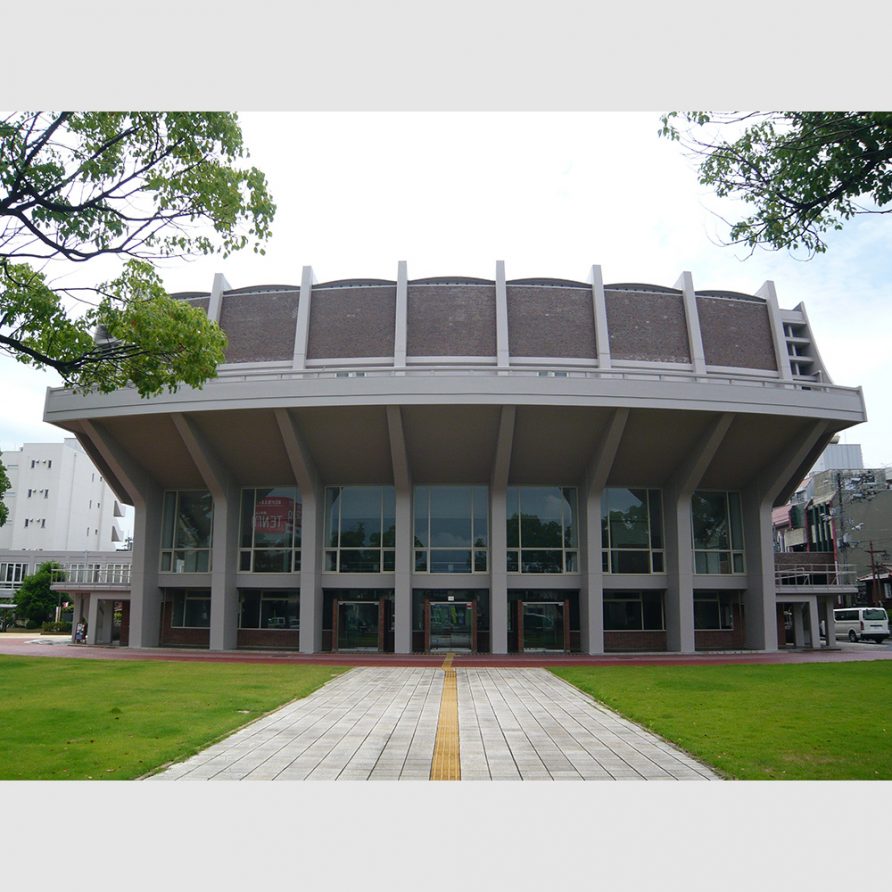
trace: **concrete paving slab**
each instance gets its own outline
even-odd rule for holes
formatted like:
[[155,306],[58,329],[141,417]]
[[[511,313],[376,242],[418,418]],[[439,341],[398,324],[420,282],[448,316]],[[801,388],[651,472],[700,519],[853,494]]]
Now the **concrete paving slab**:
[[[210,748],[153,776],[150,780],[427,780],[431,773],[445,673],[433,667],[356,667],[310,695],[252,723]],[[613,712],[542,668],[457,668],[459,745],[462,780],[715,780],[719,776],[693,758]]]

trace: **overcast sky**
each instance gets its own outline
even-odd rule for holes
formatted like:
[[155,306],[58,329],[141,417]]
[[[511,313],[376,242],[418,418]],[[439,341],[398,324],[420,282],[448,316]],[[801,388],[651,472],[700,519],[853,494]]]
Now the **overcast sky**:
[[[863,387],[870,421],[843,434],[845,442],[862,443],[865,462],[873,467],[892,463],[892,418],[885,393],[892,371],[888,339],[892,321],[892,220],[884,216],[858,219],[830,237],[830,251],[805,262],[785,253],[747,252],[721,245],[728,231],[720,216],[733,217],[739,208],[698,185],[694,167],[677,144],[658,137],[658,112],[516,113],[423,113],[253,112],[240,115],[252,163],[266,172],[278,211],[265,257],[248,253],[169,263],[162,272],[169,291],[210,290],[214,273],[223,272],[233,288],[262,283],[299,284],[302,265],[312,265],[318,281],[357,276],[395,278],[398,260],[407,260],[410,278],[446,274],[493,277],[496,260],[505,260],[508,278],[540,275],[584,280],[592,263],[601,264],[605,282],[643,282],[672,287],[683,270],[691,271],[696,288],[754,292],[768,279],[774,280],[782,309],[805,303],[820,352],[835,384]],[[66,433],[41,421],[46,387],[60,383],[54,374],[32,370],[5,357],[0,360],[5,409],[0,418],[0,448],[11,449],[25,442],[60,440]],[[83,283],[109,277],[112,268],[86,265],[76,270]]]

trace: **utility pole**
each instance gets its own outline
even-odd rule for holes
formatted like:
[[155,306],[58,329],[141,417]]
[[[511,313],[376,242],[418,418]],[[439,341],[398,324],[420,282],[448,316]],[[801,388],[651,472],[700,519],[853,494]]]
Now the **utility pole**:
[[875,550],[871,540],[869,549],[866,550],[870,557],[872,578],[872,588],[870,600],[871,604],[875,606],[882,604],[882,599],[879,595],[879,582],[878,575],[879,565],[876,559],[877,555],[887,556],[886,550]]

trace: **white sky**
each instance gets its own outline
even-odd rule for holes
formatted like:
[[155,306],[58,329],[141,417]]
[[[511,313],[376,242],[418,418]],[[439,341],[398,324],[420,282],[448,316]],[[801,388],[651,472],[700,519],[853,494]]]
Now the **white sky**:
[[[442,274],[494,277],[495,260],[505,259],[508,278],[538,275],[584,279],[592,262],[602,265],[605,282],[639,281],[672,287],[683,270],[692,271],[695,287],[755,292],[767,278],[775,281],[781,307],[791,308],[804,300],[821,354],[835,384],[863,387],[870,421],[843,434],[845,442],[860,442],[868,466],[892,465],[892,416],[885,393],[892,366],[887,340],[892,321],[892,220],[882,216],[858,219],[830,238],[830,251],[804,263],[784,253],[759,252],[748,258],[743,250],[719,245],[728,230],[717,215],[733,216],[736,208],[697,184],[694,167],[677,144],[657,137],[658,112],[381,113],[253,112],[240,116],[252,162],[266,172],[278,211],[265,257],[250,252],[167,264],[162,274],[169,290],[210,290],[214,272],[223,272],[233,288],[262,283],[299,283],[301,265],[312,265],[319,281],[356,276],[395,278],[398,260],[407,260],[410,278]],[[55,375],[30,369],[3,356],[0,365],[6,408],[0,419],[0,447],[10,450],[27,441],[59,440],[65,433],[41,421],[46,387],[59,383]],[[74,273],[86,284],[110,276],[111,268],[86,265]]]

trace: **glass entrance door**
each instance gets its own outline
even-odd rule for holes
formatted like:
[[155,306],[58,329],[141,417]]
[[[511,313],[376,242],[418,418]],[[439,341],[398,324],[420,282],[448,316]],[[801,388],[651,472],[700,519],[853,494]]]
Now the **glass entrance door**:
[[563,602],[522,602],[523,651],[561,651],[565,650],[564,631],[564,612],[565,606]]
[[429,651],[457,650],[473,651],[473,628],[475,612],[472,603],[462,602],[429,602]]
[[352,650],[375,651],[379,650],[379,603],[375,601],[340,601],[337,606],[338,614],[338,627],[337,646],[338,650]]

